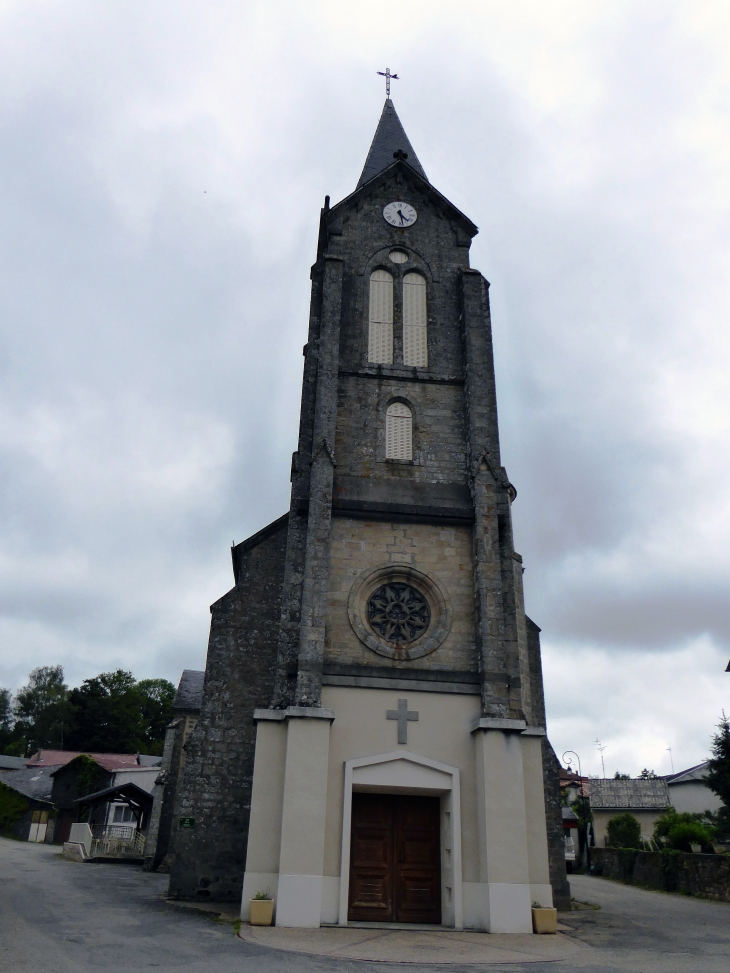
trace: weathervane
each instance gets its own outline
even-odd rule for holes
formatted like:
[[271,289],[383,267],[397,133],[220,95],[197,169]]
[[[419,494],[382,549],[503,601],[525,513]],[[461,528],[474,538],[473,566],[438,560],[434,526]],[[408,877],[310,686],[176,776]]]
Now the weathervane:
[[390,69],[387,67],[385,72],[378,71],[377,74],[386,78],[386,95],[387,99],[390,99],[390,83],[391,79],[395,79],[399,80],[398,74],[391,74]]

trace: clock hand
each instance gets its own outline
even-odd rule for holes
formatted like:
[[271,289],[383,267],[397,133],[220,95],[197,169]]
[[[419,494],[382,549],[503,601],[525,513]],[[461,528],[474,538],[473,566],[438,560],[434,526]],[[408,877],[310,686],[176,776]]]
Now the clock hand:
[[402,212],[399,208],[398,212],[398,216],[399,215],[401,219],[401,223],[403,224],[405,220],[405,218]]

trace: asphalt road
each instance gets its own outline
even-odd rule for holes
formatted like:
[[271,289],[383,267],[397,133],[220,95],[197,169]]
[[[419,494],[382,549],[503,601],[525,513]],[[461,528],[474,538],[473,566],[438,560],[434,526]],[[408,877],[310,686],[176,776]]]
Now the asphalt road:
[[[61,859],[58,848],[0,839],[0,972],[5,973],[123,973],[153,968],[164,973],[357,973],[403,971],[403,965],[341,960],[271,949],[243,941],[235,935],[233,925],[163,901],[167,876],[146,873],[128,864],[72,864]],[[559,938],[565,947],[564,957],[548,962],[495,964],[487,966],[430,966],[429,970],[481,970],[527,973],[722,973],[730,972],[730,905],[642,891],[599,879],[572,876],[574,897],[602,906],[560,916],[566,931]]]

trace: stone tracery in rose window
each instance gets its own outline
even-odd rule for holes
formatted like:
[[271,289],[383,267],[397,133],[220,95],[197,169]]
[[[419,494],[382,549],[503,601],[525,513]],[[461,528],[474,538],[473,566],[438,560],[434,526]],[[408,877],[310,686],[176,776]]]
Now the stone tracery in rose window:
[[391,643],[408,643],[420,638],[429,627],[431,616],[429,605],[426,599],[417,589],[406,583],[392,582],[380,586],[373,593],[367,602],[367,613],[370,626],[382,638]]

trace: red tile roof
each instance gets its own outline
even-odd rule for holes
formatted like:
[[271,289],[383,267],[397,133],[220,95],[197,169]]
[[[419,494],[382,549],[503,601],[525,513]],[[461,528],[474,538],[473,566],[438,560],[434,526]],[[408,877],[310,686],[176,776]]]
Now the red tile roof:
[[25,762],[27,767],[37,767],[64,766],[83,753],[95,760],[100,766],[109,771],[130,767],[135,767],[139,766],[138,754],[115,754],[74,751],[41,749]]

